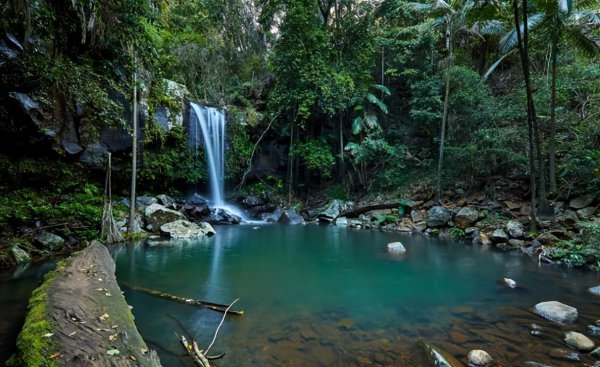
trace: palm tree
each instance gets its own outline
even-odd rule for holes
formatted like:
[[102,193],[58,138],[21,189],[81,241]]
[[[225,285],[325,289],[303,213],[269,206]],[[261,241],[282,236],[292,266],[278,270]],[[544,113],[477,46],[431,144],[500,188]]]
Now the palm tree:
[[[539,30],[550,35],[549,40],[551,51],[551,91],[549,127],[550,133],[548,145],[548,158],[550,191],[556,191],[556,159],[555,155],[556,131],[556,81],[558,64],[557,60],[561,43],[568,43],[582,54],[590,58],[600,54],[600,40],[589,31],[600,26],[600,0],[533,0],[532,4],[536,12],[528,18],[527,25],[533,31]],[[514,49],[518,42],[516,27],[503,37],[500,44],[501,51],[506,55]],[[490,69],[490,73],[495,68],[496,64]],[[521,24],[520,29],[526,28]],[[544,174],[540,172],[541,178]]]
[[481,20],[476,22],[471,25],[468,21],[468,16],[471,11],[475,9],[475,2],[471,0],[450,0],[447,2],[443,0],[433,0],[432,2],[426,3],[408,3],[409,7],[415,10],[426,13],[434,17],[430,24],[433,29],[440,29],[443,33],[444,41],[447,52],[445,66],[445,87],[442,120],[440,136],[438,163],[436,178],[436,189],[435,198],[438,202],[441,198],[441,179],[443,168],[445,138],[447,129],[449,109],[450,83],[450,76],[453,60],[453,49],[454,43],[457,39],[465,37],[477,37],[482,38],[486,35],[498,34],[504,31],[502,23],[496,20]]

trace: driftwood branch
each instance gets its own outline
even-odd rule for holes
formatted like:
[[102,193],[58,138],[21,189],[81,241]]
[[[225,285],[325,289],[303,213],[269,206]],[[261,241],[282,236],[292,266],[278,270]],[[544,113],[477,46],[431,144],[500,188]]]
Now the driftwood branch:
[[204,363],[196,354],[193,349],[192,345],[190,345],[185,337],[186,336],[181,335],[180,340],[180,341],[184,347],[189,356],[193,359],[196,364],[201,367],[210,367],[210,364],[204,364]]
[[225,311],[222,319],[215,332],[213,339],[208,347],[207,346],[206,353],[208,353],[208,352],[214,343],[217,337],[217,335],[224,321],[226,316],[230,309],[239,299],[235,299],[229,306]]
[[243,315],[244,311],[232,311],[228,309],[232,306],[205,301],[192,299],[173,295],[160,291],[152,289],[140,287],[132,286],[127,284],[123,284],[123,286],[131,289],[137,291],[149,294],[158,297],[181,303],[190,305],[203,307],[213,311],[219,312],[223,313],[228,312],[235,315]]

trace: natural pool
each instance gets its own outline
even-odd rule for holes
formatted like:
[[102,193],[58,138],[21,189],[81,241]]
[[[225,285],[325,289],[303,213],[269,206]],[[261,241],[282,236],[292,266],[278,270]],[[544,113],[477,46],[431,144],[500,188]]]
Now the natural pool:
[[[587,294],[587,288],[600,284],[600,275],[538,264],[535,260],[520,253],[502,253],[480,247],[468,247],[460,243],[422,237],[314,225],[298,226],[263,225],[258,228],[245,225],[216,227],[218,235],[197,241],[174,241],[158,246],[123,246],[116,249],[117,277],[122,284],[156,289],[181,296],[224,303],[240,298],[235,307],[246,311],[245,316],[228,316],[210,353],[227,352],[225,358],[215,363],[220,366],[428,366],[416,341],[423,340],[455,357],[466,365],[466,355],[472,349],[485,349],[503,366],[522,366],[525,361],[541,362],[554,366],[592,365],[595,359],[584,355],[579,363],[565,362],[548,356],[552,348],[564,348],[562,332],[570,329],[586,333],[587,325],[600,318],[600,298]],[[182,332],[180,323],[206,347],[223,315],[205,309],[179,304],[125,288],[125,296],[133,310],[139,330],[150,345],[158,350],[164,366],[191,364],[174,334]],[[528,311],[535,303],[555,299],[578,308],[580,315],[579,323],[566,327],[553,325]],[[385,250],[385,244],[401,240],[409,252],[405,257],[390,256]],[[523,288],[506,289],[496,283],[505,276],[516,280]],[[529,326],[532,322],[544,327],[544,336],[531,336]]]

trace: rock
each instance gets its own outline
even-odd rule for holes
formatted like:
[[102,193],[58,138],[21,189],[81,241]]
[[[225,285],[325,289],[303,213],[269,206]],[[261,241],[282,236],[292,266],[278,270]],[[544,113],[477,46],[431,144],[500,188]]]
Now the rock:
[[418,342],[417,346],[418,345],[421,349],[427,359],[429,363],[428,365],[439,367],[461,367],[464,365],[451,355],[442,349],[432,346],[424,342]]
[[80,156],[79,161],[84,165],[95,168],[100,168],[104,166],[104,160],[107,155],[109,151],[107,146],[105,144],[98,142],[93,142],[88,145]]
[[469,227],[475,223],[478,219],[479,213],[476,209],[468,207],[462,207],[456,215],[454,220],[457,227],[461,228],[465,228]]
[[168,235],[172,238],[181,239],[193,239],[216,234],[215,230],[210,224],[205,222],[195,223],[190,222],[186,220],[180,220],[164,224],[160,228],[161,232]]
[[261,213],[260,215],[260,219],[267,222],[277,222],[277,221],[281,215],[282,210],[280,207],[276,207],[272,213]]
[[525,363],[524,361],[524,366],[527,367],[552,367],[552,366],[542,363],[531,361],[526,361]]
[[438,206],[434,206],[428,210],[427,225],[428,227],[432,228],[444,226],[450,221],[452,216],[450,211],[444,207]]
[[346,227],[348,224],[349,223],[347,218],[345,217],[340,217],[335,219],[335,225],[338,226],[342,227]]
[[482,350],[471,350],[468,354],[468,365],[474,367],[485,367],[490,366],[493,362],[492,358],[486,351]]
[[354,203],[350,202],[345,202],[339,199],[335,199],[330,202],[321,210],[317,214],[318,219],[321,221],[330,223],[342,213],[352,209]]
[[517,249],[525,247],[525,242],[524,240],[514,239],[510,239],[509,242],[510,247]]
[[156,200],[157,198],[158,203],[170,209],[175,209],[176,202],[175,199],[171,198],[171,197],[164,194],[159,194],[161,195],[157,195]]
[[511,220],[507,222],[506,226],[506,230],[510,236],[511,238],[518,239],[522,238],[525,234],[522,224],[520,222],[513,220]]
[[42,112],[43,110],[39,103],[26,94],[18,92],[9,92],[7,96],[16,102],[19,108],[24,115],[28,116],[35,125],[39,128],[43,120]]
[[572,361],[579,361],[580,357],[578,353],[573,351],[561,348],[553,348],[550,352],[550,356],[557,359]]
[[421,222],[424,221],[423,215],[422,215],[420,211],[416,210],[412,210],[410,213],[411,217],[411,220],[415,223]]
[[479,237],[479,228],[475,227],[467,227],[469,228],[465,228],[464,231],[466,237],[471,238]]
[[145,217],[153,232],[157,233],[163,224],[174,222],[180,220],[185,219],[184,215],[180,212],[169,209],[159,204],[154,203],[146,207],[144,211]]
[[30,262],[31,260],[31,256],[26,251],[22,249],[17,245],[13,245],[10,250],[10,253],[17,264],[19,265]]
[[298,224],[304,224],[304,218],[300,215],[298,214],[294,208],[289,208],[285,210],[281,213],[281,214],[277,221],[279,223],[295,225]]
[[587,352],[593,350],[595,346],[594,342],[586,336],[580,333],[571,331],[565,334],[565,342],[570,346],[578,350],[583,352]]
[[388,243],[387,246],[387,251],[394,254],[402,254],[406,253],[406,249],[405,248],[401,242],[395,242],[391,243]]
[[594,207],[587,207],[576,211],[577,216],[581,219],[583,219],[587,218],[591,216],[596,212],[596,208]]
[[253,195],[249,195],[249,196],[244,197],[241,201],[242,206],[248,208],[259,206],[263,206],[263,205],[267,204],[267,202],[266,198],[262,197],[258,197]]
[[594,200],[594,196],[592,195],[585,195],[583,196],[577,197],[571,200],[569,204],[569,206],[573,209],[581,209],[590,205]]
[[239,224],[242,220],[242,218],[236,214],[224,208],[211,208],[208,216],[204,217],[203,220],[212,224]]
[[600,358],[600,347],[597,347],[599,348],[595,348],[593,351],[592,350],[589,354],[595,357]]
[[509,278],[505,278],[504,277],[503,282],[507,287],[512,288],[516,288],[517,284],[515,281]]
[[491,241],[494,243],[504,242],[508,242],[508,235],[504,230],[499,228],[499,229],[494,230],[491,235]]
[[575,322],[578,318],[578,313],[577,309],[571,306],[566,305],[557,301],[547,301],[535,305],[533,312],[544,318],[554,322],[561,323],[570,323]]
[[157,198],[153,197],[145,196],[139,196],[137,197],[136,198],[136,204],[137,210],[144,211],[150,205],[158,203],[158,202]]
[[61,248],[65,244],[65,240],[61,237],[52,233],[43,230],[36,234],[33,239],[35,244],[44,249],[51,251],[55,251]]
[[196,205],[201,205],[208,204],[208,202],[205,198],[200,195],[196,193],[193,194],[185,200],[186,205],[187,204]]
[[594,336],[600,336],[600,326],[594,325],[588,325],[588,334]]
[[576,224],[579,220],[579,219],[576,212],[571,210],[565,210],[564,212],[556,217],[557,222],[563,225],[570,226],[572,226]]
[[600,296],[600,285],[594,287],[592,287],[588,289],[588,292],[594,295],[599,296]]

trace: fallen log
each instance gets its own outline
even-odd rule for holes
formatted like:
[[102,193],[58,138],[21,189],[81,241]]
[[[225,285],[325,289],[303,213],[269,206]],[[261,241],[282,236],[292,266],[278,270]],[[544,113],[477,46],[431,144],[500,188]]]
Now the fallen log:
[[400,202],[390,202],[392,203],[387,203],[373,204],[353,209],[339,214],[338,217],[355,218],[362,214],[375,210],[389,209],[393,209],[397,208],[401,206],[408,206],[403,204]]
[[[185,337],[182,334],[180,340],[186,351],[198,366],[203,367],[210,367],[210,365],[207,360],[205,365],[203,360],[199,358],[199,357],[195,352],[193,349],[192,345],[190,345]],[[201,352],[200,355],[202,355]]]
[[191,299],[173,295],[160,291],[152,289],[141,287],[133,286],[123,283],[122,285],[132,290],[149,294],[158,297],[185,304],[203,307],[217,312],[225,313],[225,312],[240,316],[244,314],[244,310],[238,311],[227,310],[231,305],[220,304],[206,301],[198,300]]

